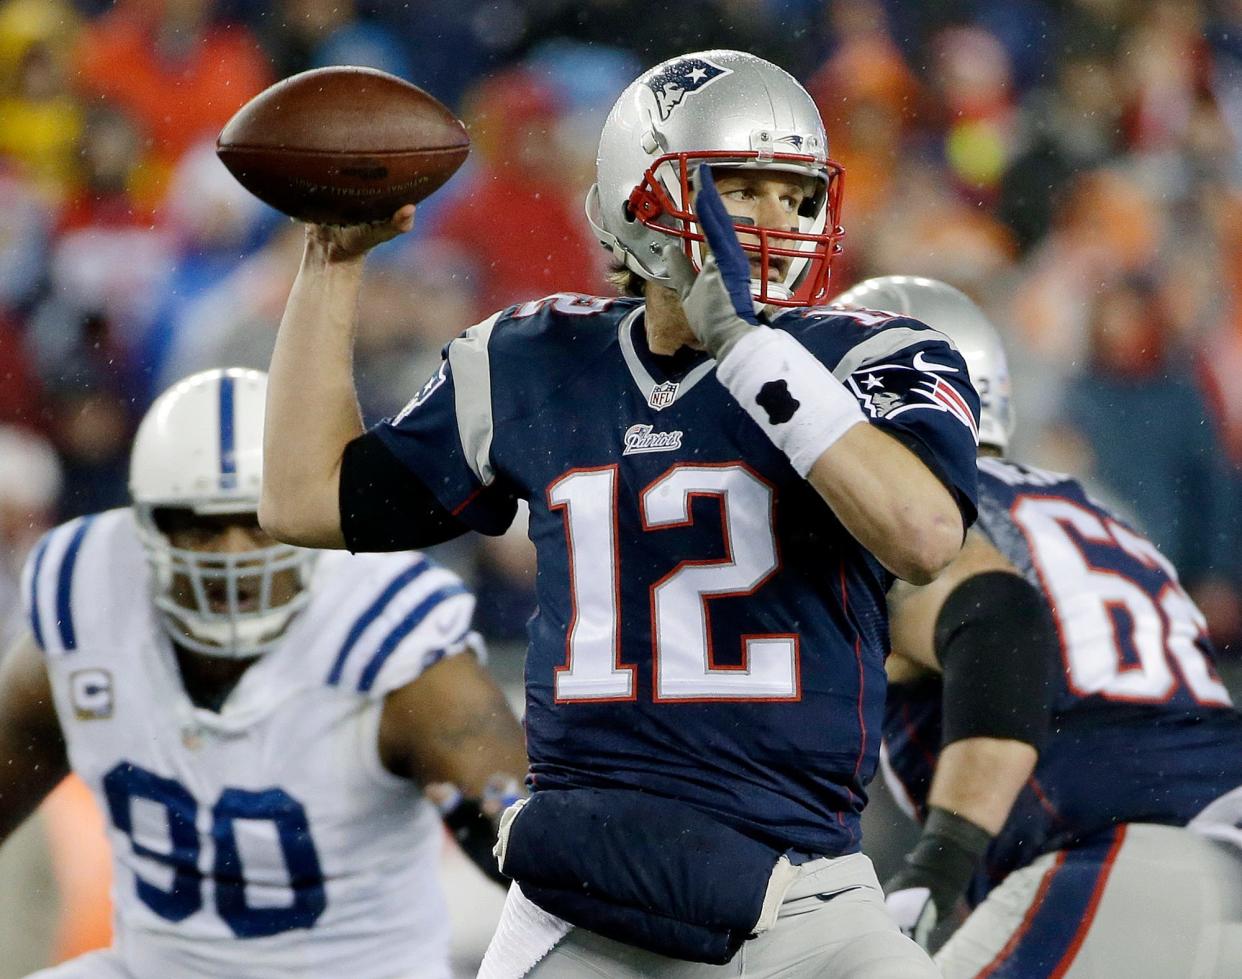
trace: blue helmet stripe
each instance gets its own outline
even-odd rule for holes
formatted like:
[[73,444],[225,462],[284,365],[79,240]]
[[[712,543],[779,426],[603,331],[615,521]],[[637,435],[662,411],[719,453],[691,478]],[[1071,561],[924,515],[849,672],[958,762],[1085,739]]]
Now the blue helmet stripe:
[[70,541],[60,566],[57,582],[57,623],[62,644],[66,652],[76,650],[76,636],[72,618],[72,584],[74,569],[83,539],[95,517],[93,515],[83,519]]
[[219,444],[220,466],[220,489],[234,489],[237,484],[235,442],[234,380],[230,375],[221,376],[219,388]]
[[41,617],[39,607],[39,592],[38,588],[42,566],[51,538],[51,533],[47,533],[43,538],[36,551],[30,585],[30,616],[33,633],[36,642],[41,649],[45,649],[41,623]]
[[366,692],[370,690],[384,664],[403,640],[442,602],[458,595],[469,593],[464,584],[459,582],[438,588],[411,610],[407,616],[397,625],[378,648],[361,675],[358,686],[359,692]]
[[363,633],[383,612],[400,591],[430,568],[431,564],[429,559],[423,558],[407,568],[391,582],[379,596],[362,612],[349,631],[327,679],[328,684],[334,685],[339,684],[345,664],[351,652]]

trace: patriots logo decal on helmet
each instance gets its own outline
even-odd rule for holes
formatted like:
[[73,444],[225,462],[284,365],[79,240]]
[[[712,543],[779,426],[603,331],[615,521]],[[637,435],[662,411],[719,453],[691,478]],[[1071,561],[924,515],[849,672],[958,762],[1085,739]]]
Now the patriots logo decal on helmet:
[[699,91],[718,78],[731,73],[730,69],[722,68],[698,57],[688,57],[668,64],[657,74],[646,81],[655,96],[661,121],[665,121],[686,96]]
[[793,134],[778,137],[774,142],[789,143],[796,151],[801,152],[804,139],[801,135]]

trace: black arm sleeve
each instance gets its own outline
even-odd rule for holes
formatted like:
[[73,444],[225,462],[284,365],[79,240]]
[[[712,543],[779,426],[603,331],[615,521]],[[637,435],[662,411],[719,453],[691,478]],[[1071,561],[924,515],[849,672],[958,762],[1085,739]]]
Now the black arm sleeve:
[[1006,571],[990,571],[968,578],[948,595],[935,624],[935,650],[943,670],[942,745],[972,737],[989,737],[1026,742],[1040,750],[1048,734],[1057,674],[1061,668],[1056,629],[1043,595],[1022,577]]
[[340,523],[347,547],[352,552],[384,552],[426,547],[460,536],[472,529],[442,506],[430,490],[405,467],[374,433],[366,433],[348,443],[343,454],[339,485]]

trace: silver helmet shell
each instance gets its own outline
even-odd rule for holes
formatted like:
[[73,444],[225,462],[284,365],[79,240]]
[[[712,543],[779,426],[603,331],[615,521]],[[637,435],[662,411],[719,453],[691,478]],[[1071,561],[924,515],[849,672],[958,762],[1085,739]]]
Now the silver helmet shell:
[[[712,50],[682,55],[659,64],[636,79],[619,97],[603,126],[597,159],[597,181],[588,194],[585,211],[596,236],[626,267],[649,281],[668,282],[660,247],[677,238],[696,266],[701,265],[703,236],[690,199],[691,175],[699,164],[794,173],[813,178],[813,190],[799,211],[797,229],[776,231],[735,223],[743,249],[762,258],[751,292],[758,303],[779,306],[810,306],[826,300],[830,266],[844,232],[839,223],[843,169],[828,159],[826,133],[813,99],[792,76],[765,60],[743,52]],[[769,281],[768,262],[775,256],[789,260],[780,281]]]
[[980,397],[981,405],[979,443],[1006,452],[1014,427],[1010,378],[1005,351],[997,330],[979,307],[961,291],[941,281],[922,277],[894,275],[868,279],[834,298],[831,305],[874,310],[910,316],[923,322],[950,338],[965,360],[972,383]]
[[[257,513],[262,469],[262,444],[267,375],[257,370],[231,368],[202,371],[179,381],[157,398],[139,425],[131,457],[129,487],[139,533],[150,567],[151,597],[165,631],[179,645],[202,654],[230,658],[250,658],[272,649],[309,599],[308,586],[317,552],[280,543],[228,554],[175,547],[156,522],[157,508],[187,509],[200,515]],[[272,604],[274,576],[287,569],[296,572],[299,587],[290,602]],[[192,602],[189,606],[177,600],[176,579],[188,582]],[[214,608],[210,596],[213,591],[225,594],[226,608]],[[244,607],[239,597],[244,589],[257,596]]]

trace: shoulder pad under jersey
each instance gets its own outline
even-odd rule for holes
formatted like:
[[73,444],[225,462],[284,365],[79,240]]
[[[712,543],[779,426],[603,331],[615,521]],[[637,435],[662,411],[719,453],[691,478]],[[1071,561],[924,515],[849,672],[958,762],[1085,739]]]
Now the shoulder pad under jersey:
[[27,560],[22,577],[22,598],[27,620],[37,643],[48,655],[68,655],[83,647],[112,641],[114,632],[128,627],[134,611],[149,600],[146,564],[133,513],[128,507],[77,518],[51,530],[37,543]]
[[443,658],[470,648],[482,653],[482,641],[471,627],[475,599],[458,576],[419,552],[350,555],[341,551],[324,553],[314,576],[312,600],[290,637],[291,644],[303,647],[307,640],[315,646],[306,666],[316,671],[326,685],[377,698],[416,679],[426,669]]

